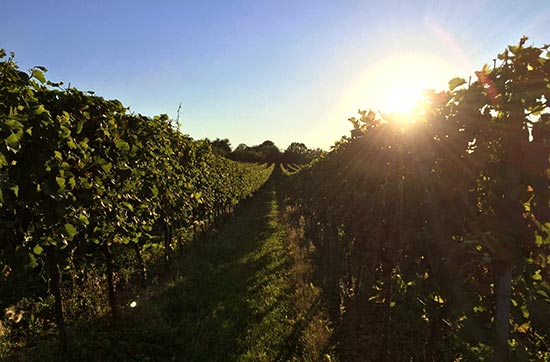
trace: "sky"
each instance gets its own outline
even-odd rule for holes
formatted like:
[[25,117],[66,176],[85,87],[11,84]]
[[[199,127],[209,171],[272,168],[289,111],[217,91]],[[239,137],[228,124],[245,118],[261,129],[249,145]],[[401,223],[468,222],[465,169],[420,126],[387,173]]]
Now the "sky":
[[243,143],[252,146],[270,139],[283,150],[292,142],[302,142],[311,148],[319,147],[327,149],[351,129],[348,118],[357,115],[357,110],[370,108],[387,112],[401,110],[423,89],[444,90],[450,79],[459,76],[467,79],[509,45],[516,44],[523,35],[529,36],[528,44],[539,46],[550,43],[550,0],[473,0],[449,1],[437,0],[333,1],[285,0],[217,1],[155,0],[0,0],[0,48],[16,53],[16,61],[22,70],[38,65],[48,67],[47,79],[55,82],[62,81],[85,91],[90,90],[107,99],[118,99],[133,112],[151,116],[164,113],[175,119],[180,102],[181,131],[195,138],[229,138],[233,147]]

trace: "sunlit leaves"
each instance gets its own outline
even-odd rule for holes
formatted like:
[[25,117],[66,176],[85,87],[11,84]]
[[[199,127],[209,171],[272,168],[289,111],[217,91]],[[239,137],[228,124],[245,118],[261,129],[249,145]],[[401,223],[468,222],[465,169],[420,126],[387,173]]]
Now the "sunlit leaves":
[[466,80],[462,78],[456,77],[458,78],[454,78],[448,82],[449,87],[449,91],[453,91],[458,87],[465,84],[466,82]]
[[33,253],[37,255],[41,255],[44,249],[39,245],[35,245],[32,249]]
[[69,223],[66,223],[64,226],[64,233],[69,240],[72,240],[77,233],[78,232],[75,226]]
[[42,105],[42,104],[38,106],[34,111],[34,112],[36,115],[40,115],[46,111],[44,105]]
[[36,78],[40,83],[45,83],[46,81],[45,75],[44,74],[42,70],[37,67],[38,68],[33,69],[32,73],[32,77]]
[[19,187],[18,185],[14,185],[10,187],[9,188],[17,198],[19,195]]
[[10,151],[17,152],[19,149],[19,141],[21,137],[21,134],[13,133],[12,132],[4,141],[5,145],[7,146]]

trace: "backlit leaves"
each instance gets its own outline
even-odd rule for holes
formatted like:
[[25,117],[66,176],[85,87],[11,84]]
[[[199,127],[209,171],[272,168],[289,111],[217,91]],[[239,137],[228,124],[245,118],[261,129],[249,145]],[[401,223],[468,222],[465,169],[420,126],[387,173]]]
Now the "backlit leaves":
[[[550,233],[546,224],[550,219],[550,161],[550,133],[547,126],[550,91],[550,54],[548,45],[540,48],[527,46],[523,38],[518,45],[509,47],[492,65],[486,65],[477,73],[478,79],[470,84],[460,77],[449,80],[449,91],[426,93],[428,107],[425,114],[406,132],[370,112],[360,111],[360,118],[350,118],[354,128],[350,138],[344,138],[321,160],[290,177],[288,195],[300,216],[299,220],[319,260],[321,277],[327,280],[327,293],[340,294],[339,305],[331,306],[344,311],[340,317],[345,321],[350,309],[371,332],[370,338],[380,341],[388,330],[379,328],[380,324],[394,326],[385,337],[395,342],[394,347],[409,343],[412,335],[432,335],[452,351],[452,357],[467,360],[489,359],[494,331],[495,275],[500,275],[505,266],[513,265],[512,293],[514,297],[511,319],[515,322],[514,347],[523,350],[531,360],[543,360],[538,350],[549,342],[546,331],[550,317],[547,301],[550,294]],[[424,359],[425,355],[412,356],[390,348],[392,360]],[[395,320],[410,321],[407,331]],[[434,325],[438,326],[437,338],[432,334]],[[415,345],[432,343],[422,339]]]
[[466,80],[462,78],[456,77],[458,78],[454,78],[448,82],[449,87],[449,91],[453,91],[458,87],[465,84],[466,82]]

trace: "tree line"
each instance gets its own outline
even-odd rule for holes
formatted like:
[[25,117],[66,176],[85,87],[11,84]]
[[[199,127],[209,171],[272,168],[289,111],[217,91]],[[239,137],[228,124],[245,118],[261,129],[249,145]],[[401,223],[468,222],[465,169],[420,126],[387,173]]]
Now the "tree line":
[[245,162],[291,164],[306,164],[319,157],[325,152],[319,148],[309,149],[304,143],[298,142],[292,142],[285,151],[281,151],[272,141],[267,140],[258,145],[252,146],[248,146],[245,144],[240,144],[233,150],[229,139],[217,139],[211,141],[212,149],[218,154],[233,160],[238,161]]

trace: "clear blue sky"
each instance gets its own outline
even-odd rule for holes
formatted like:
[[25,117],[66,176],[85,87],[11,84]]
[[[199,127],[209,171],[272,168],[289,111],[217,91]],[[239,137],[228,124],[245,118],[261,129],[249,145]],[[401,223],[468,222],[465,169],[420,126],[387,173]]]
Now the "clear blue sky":
[[380,107],[387,104],[377,98],[389,85],[406,84],[411,73],[425,81],[425,88],[441,88],[454,76],[467,77],[510,44],[517,43],[522,35],[527,35],[535,46],[550,42],[550,0],[464,0],[452,2],[437,0],[334,1],[284,0],[263,1],[89,0],[0,0],[0,47],[16,52],[16,59],[23,70],[37,64],[47,66],[49,80],[70,83],[82,90],[92,90],[103,97],[119,99],[133,111],[147,115],[166,113],[175,119],[178,103],[182,103],[182,131],[196,138],[229,138],[234,147],[241,143],[253,145],[268,139],[285,149],[291,141],[300,141],[311,147],[327,148],[351,128],[346,119],[355,115],[358,108]]

